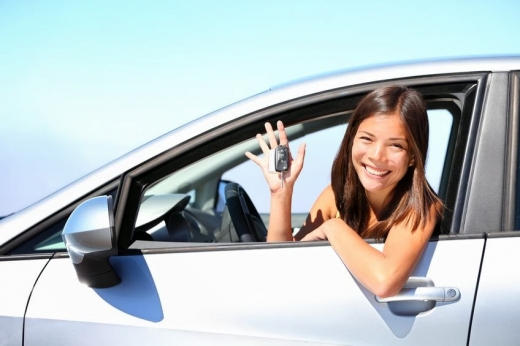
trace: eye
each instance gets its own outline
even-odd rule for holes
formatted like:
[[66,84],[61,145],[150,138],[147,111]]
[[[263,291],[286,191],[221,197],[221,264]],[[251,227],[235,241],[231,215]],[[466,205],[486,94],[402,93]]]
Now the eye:
[[390,146],[397,149],[403,150],[407,150],[406,146],[404,144],[398,143],[392,143]]
[[360,136],[359,139],[365,141],[371,141],[371,138],[370,138],[366,136]]

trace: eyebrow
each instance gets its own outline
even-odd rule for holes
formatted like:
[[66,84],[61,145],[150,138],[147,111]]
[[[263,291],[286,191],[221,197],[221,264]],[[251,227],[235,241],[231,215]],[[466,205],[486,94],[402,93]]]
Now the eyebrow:
[[[388,140],[399,140],[407,142],[409,141],[405,138],[395,137],[391,137],[393,138],[388,138]],[[370,136],[375,137],[376,137],[375,135],[367,131],[361,130],[358,131],[361,132],[362,132]]]

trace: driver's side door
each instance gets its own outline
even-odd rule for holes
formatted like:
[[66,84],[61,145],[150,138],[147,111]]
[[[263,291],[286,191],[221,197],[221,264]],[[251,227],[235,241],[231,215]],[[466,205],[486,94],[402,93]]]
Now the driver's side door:
[[[143,250],[141,254],[126,254],[115,257],[111,261],[122,282],[112,288],[92,289],[79,282],[69,259],[65,257],[52,259],[41,276],[34,290],[26,316],[25,345],[40,345],[42,340],[54,345],[107,345],[120,344],[131,345],[176,343],[186,345],[233,345],[256,344],[260,345],[359,344],[466,344],[484,240],[479,236],[469,239],[444,239],[430,242],[424,256],[413,274],[418,279],[414,286],[432,285],[436,288],[456,289],[460,295],[455,301],[434,303],[432,307],[413,301],[380,302],[354,279],[331,247],[326,243],[258,244],[202,247],[191,250],[171,248]],[[452,254],[461,254],[455,261]]]

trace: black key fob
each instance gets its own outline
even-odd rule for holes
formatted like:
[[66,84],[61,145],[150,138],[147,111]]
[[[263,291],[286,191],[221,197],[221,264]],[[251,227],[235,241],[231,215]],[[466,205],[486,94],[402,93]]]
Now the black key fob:
[[278,172],[284,172],[288,170],[289,166],[289,148],[286,146],[279,146],[275,148],[275,171]]

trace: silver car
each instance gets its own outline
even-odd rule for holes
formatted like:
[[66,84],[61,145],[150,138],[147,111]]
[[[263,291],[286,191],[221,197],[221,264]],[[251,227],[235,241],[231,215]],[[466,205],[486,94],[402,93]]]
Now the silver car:
[[[35,204],[0,221],[0,345],[145,345],[168,344],[197,345],[351,345],[363,344],[422,345],[518,345],[520,341],[520,234],[520,188],[518,183],[520,112],[520,57],[495,57],[424,62],[342,71],[276,87],[197,119],[135,150]],[[266,122],[284,121],[293,147],[303,140],[307,143],[306,165],[295,187],[293,206],[293,227],[296,232],[319,192],[329,183],[330,168],[351,114],[361,97],[375,88],[394,83],[419,89],[427,101],[431,132],[427,177],[447,207],[441,223],[404,289],[395,296],[383,299],[370,293],[353,278],[327,241],[265,243],[269,198],[268,188],[257,166],[245,157],[244,151],[260,152],[255,136]],[[368,243],[381,250],[383,244],[368,239]]]

